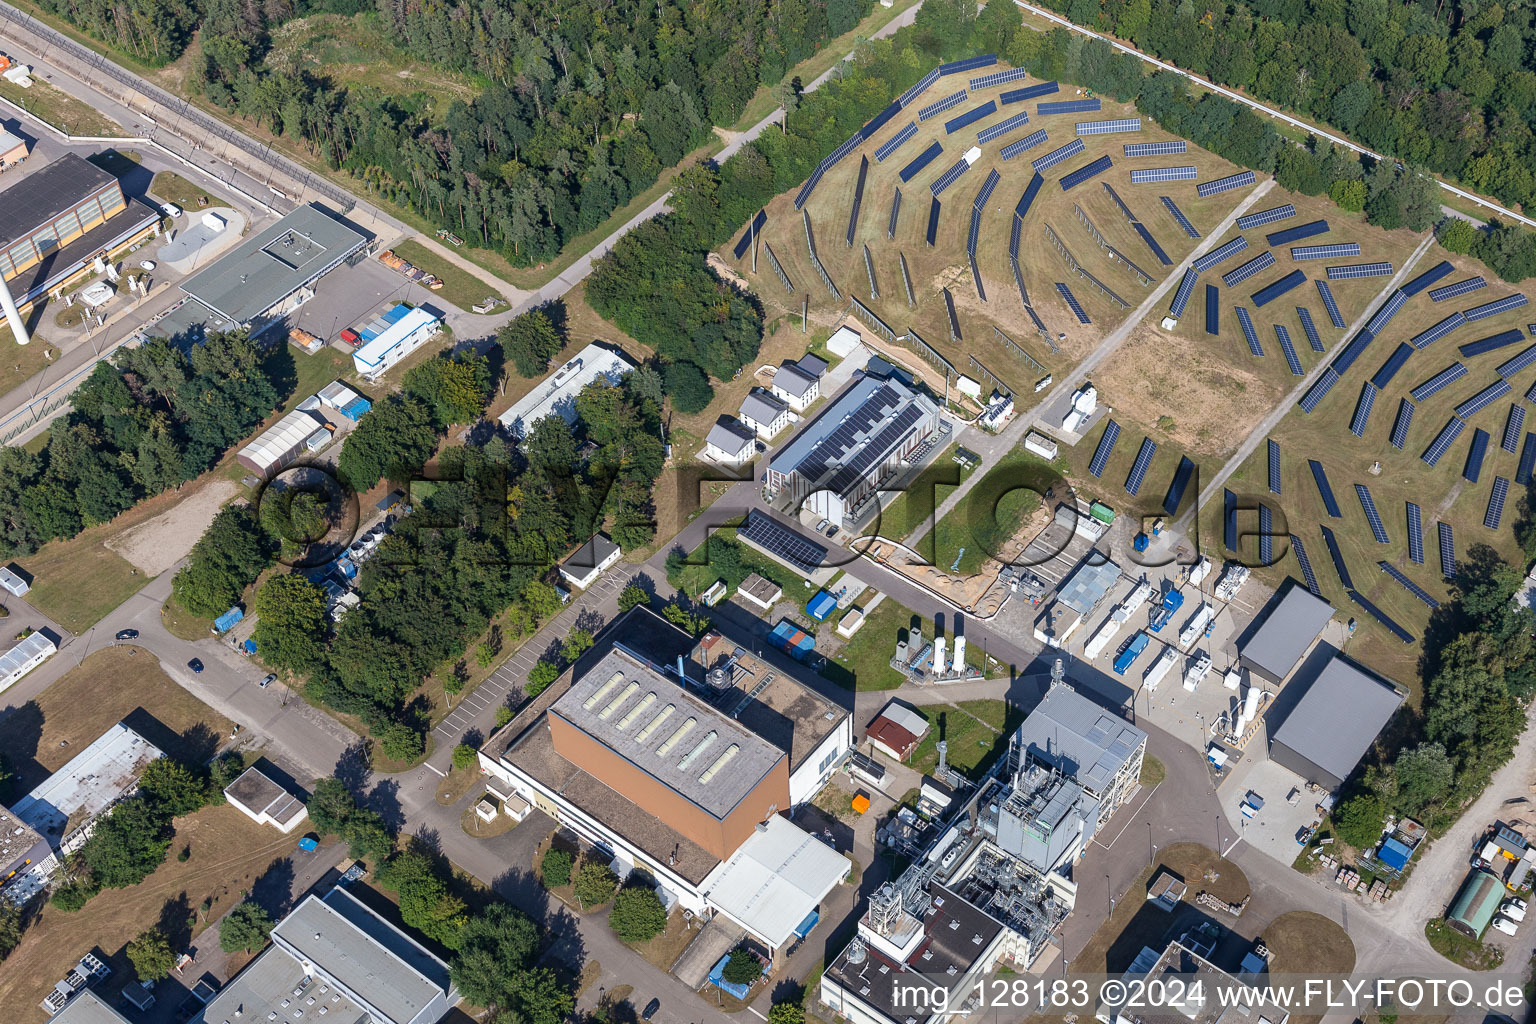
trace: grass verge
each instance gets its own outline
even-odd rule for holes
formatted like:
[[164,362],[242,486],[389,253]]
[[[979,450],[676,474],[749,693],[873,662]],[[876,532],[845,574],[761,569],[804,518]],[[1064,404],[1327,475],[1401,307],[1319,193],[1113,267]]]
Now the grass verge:
[[1471,970],[1486,971],[1495,969],[1503,963],[1505,953],[1497,947],[1471,938],[1452,928],[1442,919],[1437,918],[1426,922],[1424,933],[1433,948],[1443,957]]
[[0,78],[0,96],[21,107],[29,113],[69,134],[80,136],[105,137],[121,137],[127,134],[121,125],[45,81],[34,78],[31,87],[25,89]]
[[425,272],[433,274],[443,282],[443,287],[435,293],[465,312],[488,298],[495,298],[501,301],[500,309],[505,307],[505,300],[496,288],[429,249],[417,241],[409,239],[394,245],[393,252]]
[[174,172],[163,171],[156,174],[150,186],[150,192],[164,202],[174,203],[189,213],[200,209],[199,199],[207,199],[206,207],[226,207],[231,204],[218,194],[202,189]]

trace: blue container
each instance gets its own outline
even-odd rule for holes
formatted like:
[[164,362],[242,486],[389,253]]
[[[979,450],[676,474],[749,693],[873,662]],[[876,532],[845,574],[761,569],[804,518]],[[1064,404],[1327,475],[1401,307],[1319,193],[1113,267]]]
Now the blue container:
[[234,606],[217,618],[214,622],[213,632],[220,634],[226,632],[244,618],[243,610],[238,606]]

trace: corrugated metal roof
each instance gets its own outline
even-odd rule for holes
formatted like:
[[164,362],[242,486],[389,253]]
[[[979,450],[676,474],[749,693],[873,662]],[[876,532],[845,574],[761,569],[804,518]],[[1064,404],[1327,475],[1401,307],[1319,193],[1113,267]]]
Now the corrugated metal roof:
[[7,677],[44,652],[51,653],[56,652],[57,648],[53,641],[42,633],[34,632],[11,648],[0,655],[0,679]]
[[263,471],[269,469],[303,444],[323,424],[308,411],[296,409],[285,416],[240,451],[239,455],[249,460]]

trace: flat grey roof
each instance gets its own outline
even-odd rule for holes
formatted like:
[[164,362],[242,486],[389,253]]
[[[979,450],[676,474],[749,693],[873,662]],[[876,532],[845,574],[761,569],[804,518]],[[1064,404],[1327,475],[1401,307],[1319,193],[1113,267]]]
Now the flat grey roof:
[[253,765],[223,790],[227,797],[258,814],[265,814],[281,824],[287,824],[305,810],[305,805],[276,782]]
[[549,710],[606,747],[634,767],[718,818],[724,818],[785,756],[785,752],[683,689],[677,682],[619,648],[612,649],[575,681],[570,689]]
[[1293,582],[1285,593],[1274,598],[1266,610],[1264,621],[1250,633],[1240,650],[1242,659],[1282,680],[1295,668],[1313,642],[1322,632],[1335,610],[1330,604]]
[[1056,600],[1084,616],[1089,615],[1099,603],[1114,587],[1120,577],[1120,567],[1112,561],[1107,560],[1097,564],[1083,562],[1064,583],[1058,591]]
[[1147,734],[1063,684],[1053,686],[1020,726],[1013,741],[1036,759],[1058,768],[1096,793],[1102,794],[1118,772],[1145,741]]
[[129,1024],[128,1020],[109,1005],[100,999],[93,991],[86,989],[73,996],[59,1013],[50,1019],[59,1024]]
[[1406,698],[1389,684],[1334,652],[1309,679],[1296,678],[1290,685],[1307,688],[1271,738],[1339,779],[1346,779]]
[[112,175],[74,153],[67,153],[57,160],[28,174],[18,182],[0,192],[0,248],[5,248],[41,225],[48,223],[70,210],[89,195],[115,180]]
[[285,297],[326,272],[365,244],[366,237],[313,206],[301,206],[275,223],[242,242],[239,246],[181,285],[182,291],[237,324],[247,323],[268,311]]

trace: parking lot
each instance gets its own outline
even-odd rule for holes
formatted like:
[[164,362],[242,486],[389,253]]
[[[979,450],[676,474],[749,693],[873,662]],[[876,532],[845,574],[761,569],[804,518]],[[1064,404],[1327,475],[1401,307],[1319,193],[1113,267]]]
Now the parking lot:
[[424,307],[437,314],[445,314],[448,307],[436,300],[436,294],[369,257],[352,266],[343,265],[329,273],[318,286],[324,296],[306,303],[289,317],[289,323],[313,334],[329,343],[334,342],[341,331],[365,323],[394,305],[401,302]]

